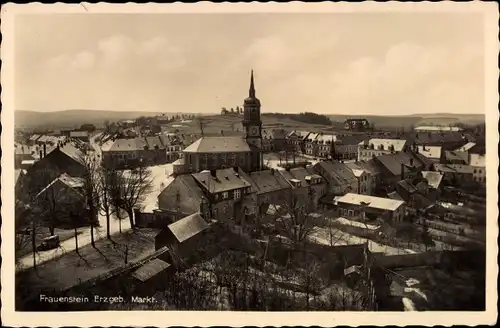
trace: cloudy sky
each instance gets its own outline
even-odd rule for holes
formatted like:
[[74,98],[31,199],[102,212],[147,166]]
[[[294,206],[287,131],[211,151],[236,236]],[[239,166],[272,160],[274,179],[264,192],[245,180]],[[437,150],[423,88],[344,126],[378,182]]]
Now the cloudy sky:
[[355,114],[400,114],[450,112],[457,113],[484,113],[483,22],[479,13],[372,13],[336,14],[74,14],[17,16],[15,23],[15,109],[46,111],[70,109],[218,112],[222,106],[231,107],[241,105],[248,92],[250,69],[255,69],[257,96],[261,99],[264,112],[289,112],[312,111],[322,113]]

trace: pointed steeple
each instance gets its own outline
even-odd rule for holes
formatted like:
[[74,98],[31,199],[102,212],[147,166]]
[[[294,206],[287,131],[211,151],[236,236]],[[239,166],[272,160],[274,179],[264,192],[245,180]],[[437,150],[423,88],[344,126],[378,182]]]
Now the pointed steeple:
[[251,98],[255,98],[255,91],[254,82],[253,69],[251,72],[251,77],[249,93],[249,97]]

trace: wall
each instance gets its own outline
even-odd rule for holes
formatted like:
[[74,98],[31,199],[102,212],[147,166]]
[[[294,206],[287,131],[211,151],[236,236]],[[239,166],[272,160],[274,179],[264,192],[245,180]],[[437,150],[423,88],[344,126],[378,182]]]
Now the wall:
[[142,228],[157,228],[161,229],[185,216],[190,215],[185,213],[173,213],[168,211],[148,212],[141,212],[134,208],[135,222],[136,226]]

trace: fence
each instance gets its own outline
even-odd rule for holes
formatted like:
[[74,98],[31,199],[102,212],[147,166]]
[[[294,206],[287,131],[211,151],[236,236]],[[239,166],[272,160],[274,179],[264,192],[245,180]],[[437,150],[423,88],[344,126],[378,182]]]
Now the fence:
[[176,221],[180,218],[187,216],[187,214],[179,213],[173,213],[165,211],[142,212],[138,209],[134,209],[135,223],[136,226],[142,228],[151,228],[164,229],[170,224]]

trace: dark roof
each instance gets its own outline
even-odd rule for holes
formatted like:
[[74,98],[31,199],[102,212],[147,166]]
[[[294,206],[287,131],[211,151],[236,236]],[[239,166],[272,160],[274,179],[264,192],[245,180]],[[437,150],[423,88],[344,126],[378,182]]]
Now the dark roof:
[[316,164],[315,167],[318,167],[324,170],[324,174],[326,174],[340,185],[349,184],[357,181],[356,177],[351,169],[343,163],[336,161],[321,161]]
[[413,156],[412,152],[399,152],[399,153],[383,155],[376,157],[376,162],[377,161],[388,170],[391,174],[396,175],[401,175],[401,164],[404,164],[408,169],[411,167],[417,168],[422,168],[422,163]]
[[465,163],[468,163],[468,152],[464,151],[445,151],[445,159],[448,161],[461,161]]
[[243,137],[235,136],[226,136],[224,137],[203,137],[199,139],[184,149],[184,152],[203,153],[214,153],[237,152],[250,152],[250,148],[246,141]]
[[164,149],[165,147],[164,143],[163,145],[163,140],[158,136],[147,136],[146,138],[145,136],[145,141],[149,148],[150,149],[155,149],[155,146],[158,146],[159,149]]
[[395,191],[392,192],[387,194],[388,198],[395,200],[404,201],[404,199]]
[[440,172],[458,173],[469,174],[473,174],[473,169],[472,167],[468,165],[458,164],[434,164],[434,170]]
[[[51,149],[50,153],[57,150],[78,162],[80,162],[82,157],[83,157],[83,152],[72,144],[68,142],[63,146],[52,148]],[[49,150],[47,150],[47,155],[49,154]]]
[[[322,181],[321,182],[321,183],[325,183],[325,182],[324,178],[320,175],[318,173],[312,166],[307,166],[309,167],[299,167],[293,168],[288,171],[289,175],[291,178],[284,176],[286,179],[290,181],[294,179],[300,180],[302,182],[302,186],[304,187],[309,185],[309,181],[305,178],[314,176]],[[283,172],[287,172],[285,171],[280,171]]]
[[132,151],[143,150],[146,145],[147,147],[147,144],[144,138],[129,138],[131,139],[123,138],[119,138],[121,139],[116,139],[110,147],[106,150],[104,150],[110,152],[117,151],[115,152]]
[[209,228],[208,224],[202,217],[198,211],[177,221],[167,226],[172,233],[179,243],[181,243],[186,240],[192,237]]
[[161,202],[162,208],[160,209],[177,211],[178,210],[182,213],[190,214],[199,210],[201,200],[205,197],[201,188],[190,174],[178,175],[167,187],[166,186],[157,198],[161,198]]
[[144,282],[150,279],[166,269],[171,266],[170,264],[161,260],[157,258],[155,258],[150,261],[139,268],[132,274],[132,276],[142,282]]
[[406,180],[402,180],[397,183],[398,185],[399,186],[405,190],[410,193],[413,193],[417,191],[417,188],[410,182]]
[[457,142],[464,141],[464,136],[462,132],[410,132],[412,133],[405,134],[405,138],[410,144],[414,143],[419,144],[433,144],[437,145],[447,143],[453,143]]
[[290,189],[291,187],[284,178],[278,171],[274,170],[267,170],[263,171],[252,172],[250,175],[253,184],[256,188],[257,194],[262,194],[285,189]]
[[[248,187],[251,187],[251,183],[248,181],[241,175],[232,168],[224,169],[215,170],[215,177],[213,176],[211,171],[204,171],[197,173],[192,174],[193,178],[203,187],[210,193],[216,193],[221,192]],[[240,168],[238,171],[242,171]]]

